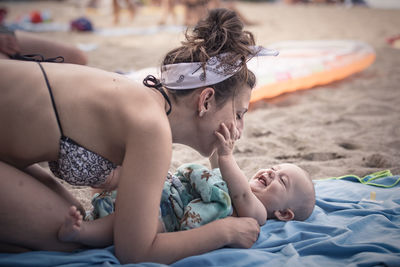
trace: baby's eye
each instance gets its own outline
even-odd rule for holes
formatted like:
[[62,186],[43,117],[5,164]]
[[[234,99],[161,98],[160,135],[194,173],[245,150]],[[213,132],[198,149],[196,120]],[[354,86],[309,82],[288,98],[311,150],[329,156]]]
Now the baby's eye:
[[279,177],[282,183],[286,186],[286,181],[285,178],[286,180],[286,175],[282,174],[280,174]]
[[243,116],[241,116],[243,115],[238,113],[237,115],[236,115],[238,120],[241,120]]

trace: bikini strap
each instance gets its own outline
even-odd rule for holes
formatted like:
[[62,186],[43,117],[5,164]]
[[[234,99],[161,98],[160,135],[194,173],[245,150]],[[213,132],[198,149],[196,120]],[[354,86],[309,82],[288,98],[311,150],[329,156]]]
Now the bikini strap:
[[12,59],[28,61],[43,62],[49,62],[60,63],[64,62],[64,57],[60,56],[45,59],[42,55],[38,54],[28,54],[22,55],[18,53],[11,56],[9,57]]
[[160,81],[155,77],[153,75],[149,75],[143,80],[143,84],[147,87],[154,88],[160,92],[168,103],[169,107],[168,111],[166,112],[167,116],[171,113],[172,107],[171,102],[168,96],[165,92]]
[[45,71],[43,67],[39,61],[36,61],[38,64],[42,72],[48,89],[51,100],[56,117],[57,121],[61,134],[61,136],[64,136],[63,131],[60,120],[58,112],[56,106],[54,98],[50,84],[47,76]]

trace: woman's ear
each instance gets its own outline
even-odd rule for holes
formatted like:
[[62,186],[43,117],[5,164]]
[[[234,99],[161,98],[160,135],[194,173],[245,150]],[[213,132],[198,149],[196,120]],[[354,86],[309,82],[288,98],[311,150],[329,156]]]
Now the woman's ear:
[[202,117],[210,108],[212,104],[215,94],[215,92],[213,88],[209,87],[207,87],[200,92],[198,104],[198,112],[200,117]]
[[274,214],[277,219],[283,221],[288,221],[293,220],[294,216],[295,216],[294,212],[290,209],[286,209],[284,210],[280,210],[274,211]]

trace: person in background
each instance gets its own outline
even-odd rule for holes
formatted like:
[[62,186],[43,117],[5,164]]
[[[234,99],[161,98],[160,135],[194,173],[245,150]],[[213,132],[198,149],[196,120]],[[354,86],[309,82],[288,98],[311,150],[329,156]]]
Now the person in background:
[[64,43],[46,38],[33,33],[18,30],[14,31],[10,30],[3,26],[0,26],[0,59],[22,59],[26,55],[39,55],[46,59],[51,58],[63,57],[65,63],[70,63],[74,64],[85,65],[88,63],[88,59],[85,53],[73,45]]

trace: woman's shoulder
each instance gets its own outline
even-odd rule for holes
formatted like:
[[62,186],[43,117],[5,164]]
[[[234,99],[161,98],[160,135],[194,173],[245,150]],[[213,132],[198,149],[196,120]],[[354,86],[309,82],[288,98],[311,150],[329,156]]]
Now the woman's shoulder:
[[125,116],[134,117],[138,114],[145,115],[155,109],[156,102],[155,98],[151,96],[151,89],[147,88],[141,83],[128,78],[121,74],[92,67],[69,64],[59,64],[45,63],[44,67],[48,73],[49,79],[56,92],[58,98],[70,103],[80,101],[80,105],[86,105],[86,109],[90,109],[103,116],[114,114],[118,116]]
[[114,84],[110,87],[115,87],[115,91],[119,91],[118,101],[121,101],[120,107],[121,111],[126,112],[125,116],[126,115],[130,117],[147,119],[145,120],[149,121],[153,121],[159,119],[166,119],[166,113],[164,107],[164,100],[160,94],[154,90],[150,88],[146,87],[141,83],[129,79],[123,76],[114,76],[117,77],[112,80]]
[[[82,117],[87,117],[86,121],[91,118],[98,121],[99,125],[105,122],[119,133],[125,133],[129,131],[143,129],[147,127],[155,127],[160,124],[162,129],[166,129],[163,131],[169,131],[168,120],[165,114],[164,107],[164,103],[161,96],[153,90],[146,87],[141,83],[128,78],[118,73],[85,66],[79,66],[70,64],[66,64],[54,70],[48,65],[49,72],[54,72],[55,76],[49,73],[49,77],[53,79],[54,87],[58,89],[56,93],[59,99],[63,99],[63,105],[68,106],[68,110]],[[65,75],[57,75],[57,74],[65,73]],[[65,80],[71,80],[67,84]]]
[[128,136],[132,136],[145,140],[151,140],[155,138],[163,138],[160,136],[169,136],[171,131],[167,115],[165,109],[165,102],[161,95],[153,89],[146,87],[141,83],[129,79],[121,75],[115,75],[110,86],[109,86],[112,90],[106,93],[110,96],[103,99],[110,99],[109,108],[114,110],[115,114],[114,118],[119,121],[119,125],[123,127],[122,131]]

